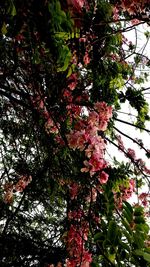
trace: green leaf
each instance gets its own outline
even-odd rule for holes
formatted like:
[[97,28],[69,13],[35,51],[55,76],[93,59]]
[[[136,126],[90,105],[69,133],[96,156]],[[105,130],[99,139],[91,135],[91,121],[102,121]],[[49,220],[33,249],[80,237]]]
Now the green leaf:
[[123,210],[123,215],[127,220],[129,223],[130,224],[133,220],[133,208],[132,207],[128,202],[124,201],[123,207],[124,211]]
[[118,238],[118,227],[115,221],[110,221],[108,229],[107,237],[108,239],[111,243],[116,245],[116,243],[118,240],[117,236]]
[[120,244],[123,248],[124,249],[130,252],[130,248],[127,243],[120,241]]
[[100,233],[96,233],[94,236],[94,241],[97,242],[97,241],[102,239],[103,238],[103,234],[99,232]]
[[7,33],[7,27],[5,21],[2,26],[1,31],[2,35],[6,35]]
[[12,6],[11,14],[13,17],[16,16],[17,13],[16,10],[14,3]]
[[126,238],[129,243],[132,243],[132,237],[126,230],[122,230],[122,232]]
[[139,249],[142,248],[144,245],[144,239],[141,233],[139,236],[139,233],[134,233],[133,238],[134,238],[134,242],[138,249],[139,247]]
[[139,249],[136,249],[134,252],[136,255],[141,256],[143,255],[143,250]]
[[118,74],[118,77],[116,77],[110,81],[109,88],[111,89],[115,88],[113,89],[121,89],[123,87],[124,83],[125,83],[123,78],[121,74]]
[[146,261],[150,262],[150,254],[149,253],[145,253],[144,251],[143,256],[143,257]]
[[123,214],[124,218],[125,217],[129,224],[132,222],[133,218],[133,217],[129,210],[125,211],[124,209]]
[[60,52],[60,56],[58,62],[59,65],[64,65],[62,66],[57,68],[58,73],[59,72],[64,71],[66,71],[70,62],[72,54],[71,53],[69,49],[66,45],[64,45],[61,50]]
[[134,221],[136,224],[145,224],[145,218],[144,220],[143,216],[135,216]]
[[141,249],[136,249],[134,252],[135,254],[139,256],[143,256],[144,260],[145,260],[149,262],[150,262],[150,253],[147,253],[145,252]]
[[68,78],[72,73],[72,68],[71,66],[68,70],[68,72],[66,78]]
[[132,207],[128,202],[124,201],[123,204],[124,202],[124,209],[125,207],[127,212],[128,211],[129,213],[129,210],[132,215],[133,213],[133,208]]
[[108,254],[108,258],[113,264],[115,262],[116,254],[115,253],[113,254]]
[[132,233],[133,234],[130,226],[126,219],[124,219],[123,218],[122,223],[126,229],[130,234],[132,237]]
[[145,224],[142,223],[140,224],[136,224],[135,227],[136,232],[142,232],[145,236],[146,237],[147,236],[149,232],[149,228],[148,224],[144,223]]
[[138,216],[143,215],[143,207],[139,206],[135,208],[134,212],[134,216]]
[[57,39],[57,37],[64,40],[68,40],[70,35],[69,33],[65,32],[56,32],[55,35]]

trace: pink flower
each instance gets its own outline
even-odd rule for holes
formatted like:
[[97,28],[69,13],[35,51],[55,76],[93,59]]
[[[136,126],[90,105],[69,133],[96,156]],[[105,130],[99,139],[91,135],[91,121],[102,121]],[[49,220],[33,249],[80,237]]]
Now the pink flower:
[[66,145],[65,144],[65,143],[62,137],[58,135],[55,136],[55,141],[61,145],[62,146]]
[[140,23],[141,22],[137,19],[132,19],[131,22],[132,25],[136,25]]
[[85,148],[85,144],[87,141],[89,136],[88,133],[85,132],[85,130],[82,130],[79,134],[77,141],[77,149],[78,147],[81,151]]
[[76,261],[73,259],[67,259],[66,262],[66,267],[76,267]]
[[[91,139],[92,137],[97,135],[98,127],[94,125],[92,123],[89,123],[89,125],[86,127],[87,132],[89,133],[89,135],[91,136]],[[90,139],[89,139],[90,140]],[[90,141],[89,142],[90,142]]]
[[87,202],[95,202],[97,198],[97,189],[93,187],[91,191],[89,196],[86,197]]
[[[85,267],[89,266],[89,263],[93,262],[92,261],[92,256],[88,251],[84,251],[83,256],[83,264],[80,266]],[[88,264],[88,265],[87,266],[87,264]]]
[[96,154],[92,155],[92,156],[89,161],[89,165],[91,166],[90,173],[93,174],[97,171],[99,171],[107,166],[106,161],[104,159],[100,158],[99,159],[99,154]]
[[85,154],[89,159],[91,157],[92,153],[95,149],[95,146],[91,144],[90,146],[89,144],[87,149],[85,149]]
[[85,0],[67,0],[68,4],[68,5],[72,5],[76,10],[76,11],[80,13],[82,8],[83,8],[84,4],[85,4]]
[[97,112],[93,111],[89,113],[88,119],[88,123],[89,123],[93,125],[97,125],[98,127],[99,121],[99,116]]
[[99,116],[101,120],[105,120],[108,121],[112,116],[112,107],[107,105],[104,101],[103,102],[99,102],[95,103],[94,108],[99,112]]
[[150,169],[148,169],[145,165],[144,167],[144,171],[148,174],[150,174]]
[[107,127],[108,124],[106,120],[101,120],[99,123],[99,130],[102,131],[106,131]]
[[71,99],[72,102],[72,93],[67,89],[65,89],[63,95],[65,98]]
[[77,75],[78,74],[74,73],[73,74],[72,73],[68,79],[69,82],[68,87],[70,90],[74,90],[77,84]]
[[127,151],[127,155],[132,159],[135,160],[136,159],[136,155],[134,150],[129,148]]
[[84,214],[83,210],[79,209],[79,210],[70,211],[68,214],[69,221],[70,220],[72,219],[80,221],[81,219],[84,215]]
[[[97,120],[98,129],[102,131],[105,131],[107,129],[107,125],[109,120],[112,116],[112,107],[107,105],[105,102],[97,102],[94,106],[94,108],[98,111],[99,115],[99,120]],[[97,119],[95,115],[95,120]],[[93,113],[92,115],[94,115]]]
[[50,115],[48,111],[46,110],[44,110],[43,113],[42,113],[44,118],[48,120],[50,117]]
[[81,172],[88,172],[90,169],[90,165],[88,161],[86,160],[83,162],[85,166],[84,168],[81,168]]
[[87,38],[85,37],[81,37],[83,38],[79,38],[79,42],[84,42],[84,44],[87,40]]
[[133,191],[135,191],[135,183],[134,179],[130,179],[129,184],[130,189]]
[[70,186],[70,195],[71,199],[75,199],[77,197],[78,193],[79,187],[77,183],[72,183]]
[[118,135],[116,136],[118,143],[119,149],[124,151],[125,149],[123,142],[120,135]]
[[90,58],[88,52],[86,50],[83,60],[84,64],[87,65],[90,63]]
[[68,143],[70,148],[75,149],[77,148],[77,142],[78,136],[78,132],[71,131],[70,134],[67,135],[67,137]]
[[69,134],[67,135],[68,143],[70,147],[70,148],[75,149],[77,148],[81,150],[82,151],[85,147],[85,143],[86,143],[88,139],[88,134],[84,131],[86,130],[81,130],[83,131],[73,131]]
[[91,137],[91,135],[88,140],[89,145],[88,146],[86,150],[85,148],[85,154],[89,159],[92,155],[96,154],[99,155],[99,158],[103,158],[105,146],[104,140],[99,136],[95,136]]
[[102,184],[103,184],[107,183],[109,176],[106,172],[102,171],[99,177],[98,178],[99,182]]
[[45,104],[44,104],[43,100],[40,100],[39,104],[39,108],[42,109],[44,109]]
[[45,124],[45,130],[48,134],[51,133],[58,133],[59,126],[58,122],[55,126],[55,122],[52,120],[53,119],[49,117],[46,123]]
[[118,8],[114,6],[113,9],[113,18],[114,20],[118,20],[119,18],[119,9]]
[[77,105],[71,104],[69,105],[66,106],[66,107],[68,111],[68,115],[72,116],[76,118],[77,117],[81,114],[81,107]]

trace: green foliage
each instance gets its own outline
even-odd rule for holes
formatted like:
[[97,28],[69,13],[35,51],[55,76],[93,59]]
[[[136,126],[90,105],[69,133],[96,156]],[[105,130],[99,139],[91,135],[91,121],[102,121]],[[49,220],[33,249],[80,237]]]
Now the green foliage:
[[62,67],[58,67],[57,69],[58,73],[60,71],[66,71],[69,65],[71,59],[71,55],[72,56],[70,51],[68,47],[69,46],[63,45],[62,46],[60,52],[59,58],[58,60],[58,64]]
[[123,85],[124,85],[124,81],[122,75],[120,74],[117,75],[119,76],[115,78],[110,81],[110,89],[122,89]]
[[[143,177],[138,169],[138,161],[129,163],[121,162],[112,156],[112,162],[103,169],[109,176],[108,182],[103,184],[99,182],[100,171],[92,175],[88,172],[80,172],[86,161],[91,159],[84,155],[90,141],[90,150],[99,149],[99,144],[93,145],[93,139],[98,139],[96,133],[92,140],[89,136],[94,121],[88,122],[89,114],[94,114],[96,102],[104,101],[113,107],[113,116],[106,131],[97,131],[106,146],[109,139],[116,144],[116,135],[114,130],[115,120],[122,105],[127,101],[138,113],[137,125],[143,127],[148,117],[148,105],[143,93],[141,85],[147,78],[145,74],[136,78],[134,74],[134,67],[140,63],[143,58],[139,55],[135,55],[133,64],[127,62],[128,54],[123,47],[123,38],[122,34],[124,30],[122,22],[114,23],[112,1],[99,0],[95,7],[95,1],[88,1],[89,5],[80,10],[72,5],[68,6],[66,1],[53,0],[49,1],[38,0],[24,1],[1,0],[0,21],[1,38],[0,43],[1,60],[0,67],[0,91],[1,95],[0,108],[1,117],[0,150],[1,185],[0,190],[0,221],[1,225],[0,236],[0,266],[7,267],[14,267],[37,266],[46,267],[52,264],[56,267],[59,261],[63,264],[70,256],[67,242],[68,232],[70,225],[79,228],[83,226],[84,231],[83,237],[86,249],[92,256],[92,261],[89,265],[95,267],[112,266],[117,267],[134,266],[139,267],[148,266],[150,259],[150,252],[148,247],[149,229],[142,206],[129,204],[128,200],[121,202],[124,190],[128,191],[130,179],[134,179],[138,172],[139,178],[135,186],[142,184]],[[72,130],[74,135],[84,133],[84,149],[73,149],[69,147],[68,136]],[[18,190],[16,186],[23,176],[26,180],[28,176],[32,176],[32,181],[25,187]],[[77,85],[74,90],[70,90],[68,84],[72,82],[72,72],[77,78]],[[70,219],[70,211],[82,211],[80,215]],[[85,64],[85,52],[89,55],[90,64]],[[132,77],[136,87],[128,86]],[[131,44],[129,50],[134,53],[134,48]],[[84,131],[89,123],[89,132]],[[86,226],[89,232],[86,237]],[[82,138],[78,145],[83,142]]]
[[141,91],[140,90],[136,90],[130,87],[129,86],[126,92],[126,97],[129,102],[131,106],[137,110],[138,114],[137,123],[136,121],[137,126],[142,127],[144,127],[145,121],[148,120],[149,120],[148,113],[149,108],[148,104],[145,99]]
[[67,31],[71,31],[72,29],[72,22],[70,18],[69,13],[65,13],[62,9],[59,0],[55,0],[57,1],[52,1],[48,3],[48,9],[51,16],[51,28],[52,32],[63,32],[64,30]]

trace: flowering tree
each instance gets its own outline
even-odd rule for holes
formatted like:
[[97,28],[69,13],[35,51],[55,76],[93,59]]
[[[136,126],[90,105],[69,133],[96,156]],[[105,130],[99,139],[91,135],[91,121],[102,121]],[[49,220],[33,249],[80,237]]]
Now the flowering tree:
[[[117,121],[137,130],[138,136],[140,131],[150,132],[145,125],[149,121],[148,110],[148,103],[144,93],[149,93],[149,88],[145,88],[143,84],[148,79],[147,70],[150,65],[150,60],[143,50],[139,52],[136,45],[138,35],[137,28],[139,24],[149,23],[149,1],[69,0],[65,1],[53,0],[12,1],[8,0],[1,3],[1,31],[0,48],[1,54],[0,77],[1,107],[1,197],[0,201],[1,209],[1,221],[0,244],[2,251],[0,258],[1,266],[65,266],[69,267],[110,266],[150,266],[149,228],[148,221],[149,192],[140,191],[144,184],[149,186],[150,169],[143,159],[138,157],[133,147],[128,148],[122,137],[128,138],[150,157],[150,150],[144,146],[143,141],[139,138],[133,138],[115,125]],[[122,111],[122,105],[128,103],[135,113],[135,121],[125,121],[118,116]],[[108,148],[110,144],[117,148],[126,158],[122,162],[116,158],[112,148],[108,153]],[[126,32],[133,30],[136,32],[135,45],[126,39]],[[132,195],[136,195],[137,202],[131,204]],[[148,43],[150,35],[146,30],[145,35]],[[142,72],[137,69],[143,65]]]

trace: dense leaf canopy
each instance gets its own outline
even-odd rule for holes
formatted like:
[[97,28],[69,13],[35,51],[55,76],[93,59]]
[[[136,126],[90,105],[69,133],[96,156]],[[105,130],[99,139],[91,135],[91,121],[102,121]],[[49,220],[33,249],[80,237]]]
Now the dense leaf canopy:
[[[0,71],[0,111],[1,117],[0,146],[0,188],[1,192],[0,199],[0,266],[17,267],[30,266],[53,267],[51,266],[84,267],[112,266],[116,267],[131,266],[139,267],[150,266],[150,245],[148,220],[149,192],[142,192],[143,185],[149,187],[150,170],[143,158],[139,158],[132,147],[128,148],[128,143],[123,142],[124,138],[128,139],[150,158],[150,151],[144,144],[139,132],[146,132],[149,138],[150,131],[147,127],[149,119],[149,105],[146,97],[149,93],[149,87],[144,86],[148,79],[148,73],[150,65],[150,60],[145,53],[145,48],[149,44],[150,34],[148,27],[150,23],[150,15],[149,0],[138,1],[134,0],[111,1],[103,0],[59,0],[1,0],[0,7],[0,52],[1,56]],[[137,44],[140,24],[148,28],[143,33],[146,39],[142,50],[137,50]],[[123,131],[122,126],[118,129],[117,122],[121,125],[126,124],[128,131],[137,130],[137,138]],[[130,120],[131,114],[126,110],[127,120],[119,116],[123,113],[122,106],[129,106],[134,119]],[[125,159],[121,162],[115,155],[113,147],[118,149]],[[130,33],[135,33],[135,40],[129,41],[126,36]],[[131,204],[130,199],[136,194],[137,203]]]

